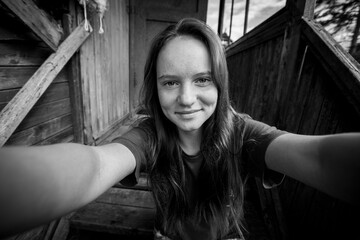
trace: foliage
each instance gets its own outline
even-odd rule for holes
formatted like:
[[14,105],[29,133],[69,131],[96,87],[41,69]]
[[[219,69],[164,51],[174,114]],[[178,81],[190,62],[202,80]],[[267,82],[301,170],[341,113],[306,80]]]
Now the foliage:
[[332,34],[335,34],[344,29],[344,28],[349,31],[353,30],[351,27],[353,21],[357,19],[358,15],[359,0],[317,0],[317,6],[315,12],[315,18],[324,26],[328,26],[334,24],[333,30]]
[[360,7],[359,0],[317,0],[317,5],[315,11],[315,19],[321,24],[334,36],[343,32],[352,33],[351,40],[349,47],[349,51],[354,57],[360,54],[358,52],[360,48],[358,43],[358,39],[360,26]]

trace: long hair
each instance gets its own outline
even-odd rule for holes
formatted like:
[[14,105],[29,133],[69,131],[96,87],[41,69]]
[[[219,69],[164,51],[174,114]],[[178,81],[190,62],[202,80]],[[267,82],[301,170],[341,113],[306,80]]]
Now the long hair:
[[[195,216],[190,211],[185,189],[185,175],[181,149],[178,143],[178,134],[176,126],[163,114],[159,101],[156,81],[157,77],[156,66],[159,53],[164,46],[171,40],[179,36],[186,35],[199,40],[205,44],[211,56],[211,69],[212,79],[218,91],[218,100],[216,108],[213,114],[203,125],[203,132],[201,146],[201,153],[204,158],[204,164],[202,170],[207,173],[200,173],[199,180],[206,183],[200,195],[200,201],[196,204],[195,219],[205,219],[220,235],[224,235],[233,225],[238,226],[237,222],[242,215],[243,193],[242,181],[240,174],[239,160],[232,160],[234,154],[231,150],[234,144],[233,134],[235,114],[230,105],[228,90],[228,73],[224,49],[218,36],[204,23],[196,19],[186,18],[168,27],[154,38],[145,66],[145,75],[143,87],[141,91],[142,100],[141,104],[154,123],[155,137],[152,142],[150,158],[153,159],[150,168],[149,176],[158,216],[161,220],[162,228],[165,234],[172,237],[181,236],[184,220],[190,216]],[[234,217],[229,219],[229,213]]]

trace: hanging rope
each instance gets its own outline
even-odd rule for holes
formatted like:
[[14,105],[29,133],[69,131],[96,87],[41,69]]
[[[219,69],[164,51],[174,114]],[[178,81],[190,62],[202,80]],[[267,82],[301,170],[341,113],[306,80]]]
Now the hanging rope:
[[84,27],[86,31],[92,32],[93,30],[87,18],[88,14],[88,10],[90,9],[90,12],[95,10],[99,18],[99,28],[98,32],[99,34],[103,34],[104,32],[104,27],[103,22],[104,14],[107,9],[107,0],[78,0],[81,5],[82,5],[84,10],[84,14],[85,22]]
[[97,13],[99,17],[99,21],[100,25],[98,33],[100,34],[104,33],[103,24],[103,20],[104,14],[107,9],[107,0],[94,0],[94,2],[96,2],[97,6],[96,4]]
[[88,0],[79,0],[79,3],[83,6],[84,14],[84,27],[86,31],[90,32],[94,31],[93,30],[91,26],[90,23],[87,18],[87,10],[86,5],[87,7]]

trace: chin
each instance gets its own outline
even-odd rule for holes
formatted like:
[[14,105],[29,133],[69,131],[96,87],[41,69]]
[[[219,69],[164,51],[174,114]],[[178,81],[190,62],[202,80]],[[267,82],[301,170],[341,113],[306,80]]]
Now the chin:
[[194,126],[178,126],[178,129],[185,132],[191,132],[199,130],[201,128],[201,124],[200,126],[194,125],[196,126],[192,125]]

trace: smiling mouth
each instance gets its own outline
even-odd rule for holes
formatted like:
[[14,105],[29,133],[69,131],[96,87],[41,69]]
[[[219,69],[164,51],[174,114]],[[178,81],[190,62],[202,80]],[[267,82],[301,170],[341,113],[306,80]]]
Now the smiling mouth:
[[200,111],[202,110],[192,110],[190,111],[185,111],[175,112],[176,114],[183,115],[187,115],[195,113]]

